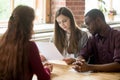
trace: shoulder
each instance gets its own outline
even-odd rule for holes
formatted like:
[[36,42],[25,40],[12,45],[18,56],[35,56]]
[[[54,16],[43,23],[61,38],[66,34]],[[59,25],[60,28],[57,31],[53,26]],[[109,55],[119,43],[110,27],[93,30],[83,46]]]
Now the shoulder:
[[112,29],[112,33],[116,35],[119,34],[120,34],[120,31],[118,30]]
[[84,31],[80,28],[78,28],[78,30],[82,37],[83,36],[87,36],[87,32]]
[[36,45],[34,41],[29,41],[29,45],[31,46],[35,46]]
[[81,45],[85,46],[88,40],[88,34],[84,31],[81,30],[81,37],[80,41]]
[[80,38],[84,38],[88,39],[88,36],[87,32],[81,30],[81,35],[82,37]]
[[87,32],[81,30],[82,37],[83,36],[87,36]]
[[30,49],[37,49],[37,46],[35,42],[33,41],[29,41],[28,45]]
[[111,32],[111,36],[115,37],[116,38],[120,38],[120,31],[112,29]]
[[39,51],[35,42],[31,41],[29,41],[28,48],[29,46],[29,50],[28,50],[30,54],[30,58],[32,56],[34,56],[39,54]]

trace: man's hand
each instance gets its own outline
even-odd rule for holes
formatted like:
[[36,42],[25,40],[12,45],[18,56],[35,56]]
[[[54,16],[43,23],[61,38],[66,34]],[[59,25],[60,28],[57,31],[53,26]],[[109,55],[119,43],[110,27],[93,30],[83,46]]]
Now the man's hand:
[[82,72],[89,71],[89,66],[85,61],[84,59],[80,58],[79,58],[76,60],[77,61],[72,64],[74,65],[73,68],[74,69],[78,72]]

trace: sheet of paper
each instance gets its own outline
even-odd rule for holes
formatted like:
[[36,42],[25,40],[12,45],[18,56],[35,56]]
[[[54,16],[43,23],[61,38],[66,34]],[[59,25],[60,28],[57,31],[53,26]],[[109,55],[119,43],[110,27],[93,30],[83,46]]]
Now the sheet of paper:
[[54,44],[55,43],[47,42],[36,42],[38,48],[40,53],[41,54],[45,56],[47,60],[62,60],[63,58],[63,57]]
[[47,62],[55,64],[66,65],[68,64],[64,61],[62,60],[48,60]]

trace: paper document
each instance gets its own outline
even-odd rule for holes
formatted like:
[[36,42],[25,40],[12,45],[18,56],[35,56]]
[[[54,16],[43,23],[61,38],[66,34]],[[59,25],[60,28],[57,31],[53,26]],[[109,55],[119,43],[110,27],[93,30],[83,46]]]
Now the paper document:
[[54,44],[55,43],[47,42],[36,42],[38,48],[41,55],[42,53],[43,57],[44,55],[46,59],[49,60],[62,60],[63,58],[62,54],[60,53]]

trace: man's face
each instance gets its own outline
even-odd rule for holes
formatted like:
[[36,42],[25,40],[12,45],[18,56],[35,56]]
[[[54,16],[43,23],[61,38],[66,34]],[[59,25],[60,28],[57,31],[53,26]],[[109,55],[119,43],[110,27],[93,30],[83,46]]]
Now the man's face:
[[96,20],[90,19],[89,15],[88,17],[87,15],[85,18],[85,23],[87,26],[87,28],[92,35],[94,35],[98,33],[98,28],[96,27],[98,27],[96,23]]

